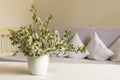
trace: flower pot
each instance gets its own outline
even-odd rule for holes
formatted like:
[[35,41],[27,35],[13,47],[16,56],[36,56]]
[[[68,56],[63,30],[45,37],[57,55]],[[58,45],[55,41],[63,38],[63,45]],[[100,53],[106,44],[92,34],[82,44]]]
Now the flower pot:
[[36,75],[45,75],[48,69],[49,59],[49,55],[45,55],[38,57],[33,57],[35,58],[31,57],[28,56],[27,58],[28,62],[28,67],[31,74]]

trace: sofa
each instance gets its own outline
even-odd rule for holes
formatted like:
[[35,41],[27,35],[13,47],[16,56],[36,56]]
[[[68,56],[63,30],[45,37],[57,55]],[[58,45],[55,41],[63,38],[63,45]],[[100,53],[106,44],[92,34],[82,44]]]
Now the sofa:
[[[73,32],[73,34],[78,33],[80,38],[83,43],[87,46],[88,43],[93,32],[97,32],[99,36],[104,43],[108,48],[119,38],[120,34],[120,28],[118,27],[113,28],[115,27],[108,28],[108,27],[103,28],[105,27],[97,28],[90,28],[86,27],[88,28],[80,27],[81,28],[77,27],[71,27],[73,28],[65,27],[53,27],[56,29],[59,31],[60,31],[61,34],[63,34],[65,30],[72,30]],[[103,61],[91,60],[86,58],[84,59],[80,59],[70,58],[63,56],[65,57],[57,57],[51,56],[50,58],[50,62],[66,63],[84,63],[88,64],[88,63],[103,64],[119,64],[120,62],[113,62],[109,60]],[[1,60],[2,61],[19,61],[23,62],[26,61],[26,57],[21,54],[16,55],[18,56],[13,56],[1,57],[0,61]],[[69,42],[72,37],[73,36],[69,37],[68,42]]]

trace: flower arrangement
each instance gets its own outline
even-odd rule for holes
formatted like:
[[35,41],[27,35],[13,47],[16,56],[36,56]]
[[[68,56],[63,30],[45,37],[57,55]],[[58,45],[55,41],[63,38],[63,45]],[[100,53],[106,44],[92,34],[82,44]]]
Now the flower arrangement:
[[18,50],[17,51],[16,50],[14,56],[17,53],[21,52],[26,56],[34,57],[39,56],[50,54],[58,55],[62,52],[64,54],[65,54],[69,51],[73,51],[77,53],[79,51],[83,52],[83,54],[86,50],[86,47],[85,46],[79,47],[80,46],[76,47],[73,47],[75,46],[71,44],[66,42],[67,38],[68,40],[69,34],[70,36],[72,32],[71,31],[67,31],[66,29],[65,34],[64,33],[60,39],[60,35],[58,31],[53,29],[51,29],[49,28],[49,24],[50,20],[54,17],[51,15],[44,21],[45,22],[41,21],[40,17],[38,17],[38,15],[37,11],[34,6],[33,4],[30,10],[33,14],[32,18],[35,23],[38,26],[34,27],[32,25],[22,26],[17,30],[9,30],[10,32],[10,40],[12,41],[12,45],[17,46]]

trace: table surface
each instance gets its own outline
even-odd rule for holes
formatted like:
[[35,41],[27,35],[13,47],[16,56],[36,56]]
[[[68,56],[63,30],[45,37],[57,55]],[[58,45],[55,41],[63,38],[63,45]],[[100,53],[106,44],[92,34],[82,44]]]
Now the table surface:
[[50,62],[48,71],[47,75],[43,75],[39,76],[31,75],[28,70],[27,63],[23,62],[0,62],[0,80],[120,80],[120,65],[103,64],[78,64],[62,63],[51,63]]

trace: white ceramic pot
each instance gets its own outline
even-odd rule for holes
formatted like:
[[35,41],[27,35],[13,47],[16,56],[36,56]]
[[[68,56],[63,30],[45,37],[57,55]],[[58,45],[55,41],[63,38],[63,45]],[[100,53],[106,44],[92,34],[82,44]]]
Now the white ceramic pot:
[[46,75],[48,69],[49,61],[49,55],[45,55],[38,57],[33,57],[35,58],[31,57],[27,57],[28,61],[27,59],[28,63],[28,67],[31,74],[36,75]]

